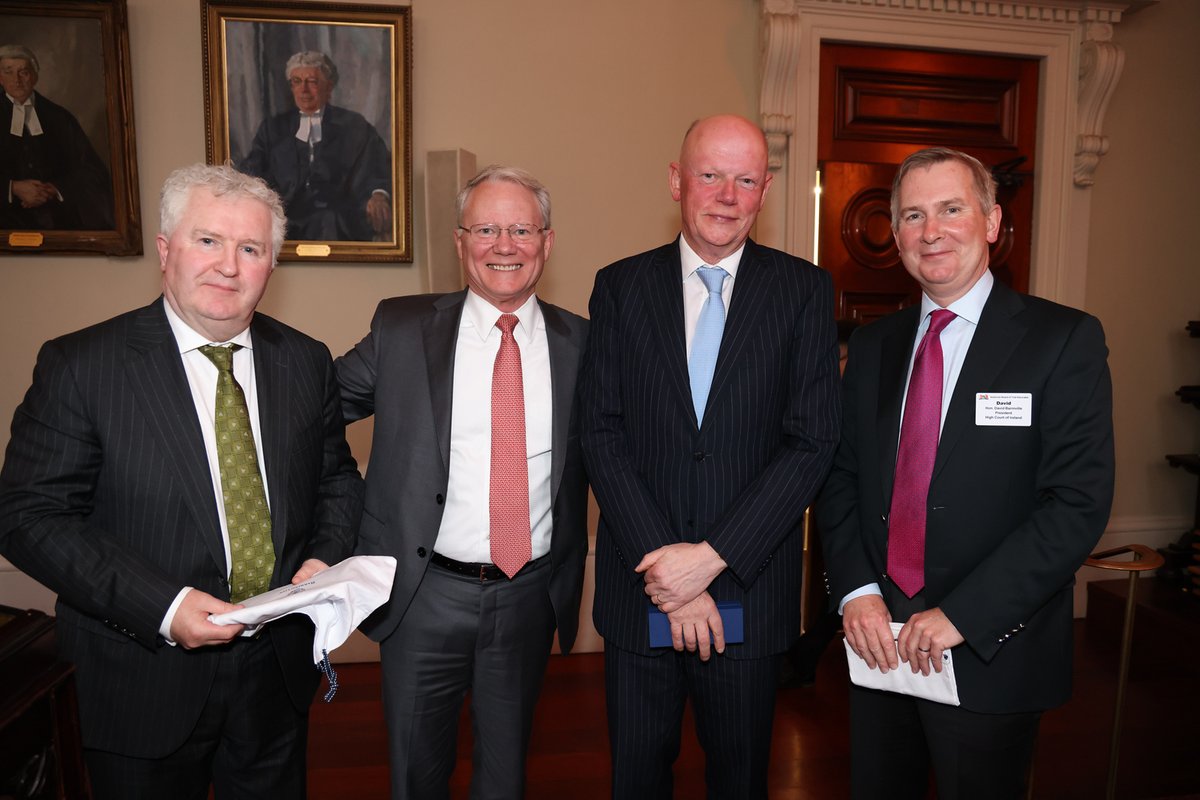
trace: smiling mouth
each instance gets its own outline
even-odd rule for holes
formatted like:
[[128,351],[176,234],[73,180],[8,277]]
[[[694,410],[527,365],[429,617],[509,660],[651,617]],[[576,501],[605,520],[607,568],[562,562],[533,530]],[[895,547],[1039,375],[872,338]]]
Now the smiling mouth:
[[516,271],[523,267],[523,263],[510,264],[488,263],[487,266],[489,270],[504,272],[511,272]]

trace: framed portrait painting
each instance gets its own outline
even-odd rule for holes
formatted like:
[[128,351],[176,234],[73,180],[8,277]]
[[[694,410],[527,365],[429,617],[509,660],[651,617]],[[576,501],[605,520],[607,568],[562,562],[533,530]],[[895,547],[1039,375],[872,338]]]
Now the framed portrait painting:
[[280,261],[333,262],[411,261],[411,47],[410,8],[404,7],[303,2],[230,2],[202,0],[207,152],[209,163],[231,163],[240,170],[263,178],[283,199],[289,228]]
[[0,215],[0,251],[36,254],[85,254],[138,255],[143,251],[135,148],[126,0],[0,0]]

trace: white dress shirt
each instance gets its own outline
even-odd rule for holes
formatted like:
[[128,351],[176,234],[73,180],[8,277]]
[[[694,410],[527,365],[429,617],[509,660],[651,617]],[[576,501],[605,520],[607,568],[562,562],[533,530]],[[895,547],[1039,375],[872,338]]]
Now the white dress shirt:
[[[984,307],[994,284],[994,278],[988,269],[964,296],[947,306],[956,316],[943,330],[939,337],[943,353],[943,380],[941,413],[939,431],[944,424],[950,401]],[[916,332],[908,366],[901,410],[902,419],[918,344],[928,330],[932,312],[941,307],[923,293],[921,305],[921,321]],[[841,600],[838,610],[841,614],[846,603],[855,598],[871,594],[882,595],[878,583],[870,583],[849,593]]]
[[[243,348],[232,355],[234,377],[243,390],[255,443],[260,471],[264,469],[264,460],[254,367],[252,339],[248,328],[226,342],[213,342],[194,330],[183,321],[164,297],[163,301],[167,318],[178,347],[202,433],[224,548],[227,580],[231,569],[231,557],[215,432],[215,407],[218,373],[217,368],[209,358],[199,351],[199,347],[210,344],[224,346],[238,344]],[[160,634],[168,641],[171,623],[184,596],[192,587],[184,587],[168,610],[160,627]],[[264,493],[270,507],[267,477],[264,471],[262,477]]]
[[[491,394],[494,365],[502,334],[495,324],[502,312],[468,289],[457,336],[453,380],[449,475],[445,506],[435,545],[435,552],[457,561],[490,563]],[[549,552],[552,529],[551,505],[552,379],[545,323],[535,295],[514,312],[519,321],[513,335],[520,349],[526,423],[526,441],[530,495],[531,558],[537,559]]]
[[721,295],[727,315],[730,304],[737,272],[745,245],[744,244],[733,253],[715,264],[709,264],[696,254],[688,244],[685,237],[679,236],[682,275],[686,354],[689,361],[695,332],[702,308],[709,295],[708,290],[697,273],[698,268],[702,266],[720,267],[729,274],[723,283]]

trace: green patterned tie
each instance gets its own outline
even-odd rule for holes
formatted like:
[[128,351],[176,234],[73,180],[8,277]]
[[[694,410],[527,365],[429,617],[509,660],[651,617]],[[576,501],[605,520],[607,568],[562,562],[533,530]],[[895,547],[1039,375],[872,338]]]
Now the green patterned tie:
[[271,522],[244,393],[232,374],[232,358],[239,345],[224,347],[206,345],[198,348],[218,369],[215,411],[215,430],[223,497],[232,563],[230,579],[231,602],[236,603],[267,590],[273,573],[275,557],[271,535]]

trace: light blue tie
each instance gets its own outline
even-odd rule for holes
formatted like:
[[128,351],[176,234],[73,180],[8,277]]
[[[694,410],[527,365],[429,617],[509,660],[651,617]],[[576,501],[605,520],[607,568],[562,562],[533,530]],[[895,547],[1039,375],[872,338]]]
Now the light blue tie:
[[702,307],[694,334],[689,366],[691,391],[698,425],[702,421],[714,374],[725,321],[725,309],[721,294],[723,283],[728,274],[723,268],[702,266],[696,271],[709,293]]

